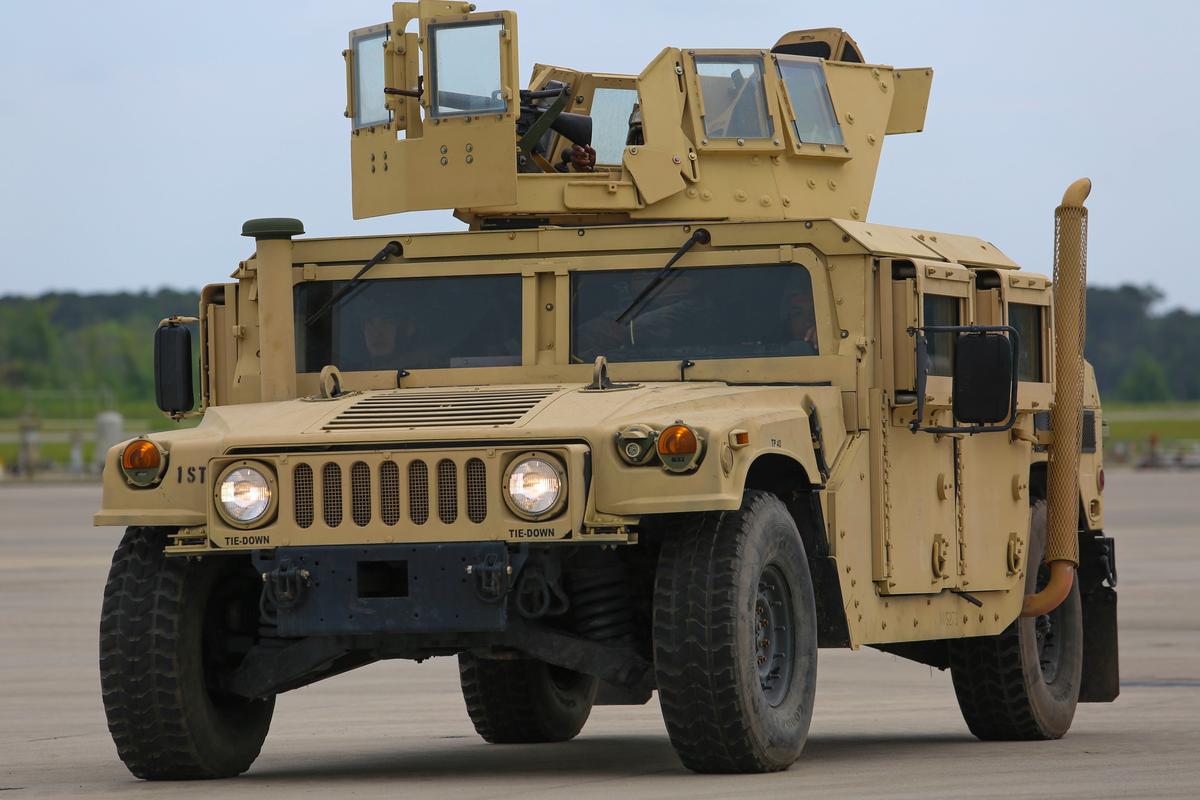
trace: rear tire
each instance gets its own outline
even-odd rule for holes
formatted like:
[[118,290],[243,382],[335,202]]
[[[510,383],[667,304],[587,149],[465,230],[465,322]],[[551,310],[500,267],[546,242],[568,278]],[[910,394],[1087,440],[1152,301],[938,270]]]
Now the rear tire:
[[673,746],[686,768],[702,773],[760,773],[786,769],[796,760],[806,743],[815,697],[817,654],[817,625],[812,582],[801,536],[785,505],[774,495],[759,491],[746,491],[739,511],[700,515],[692,528],[678,531],[663,542],[656,577],[653,622],[655,672],[663,715]]
[[598,680],[593,677],[531,659],[505,660],[484,659],[462,652],[459,656],[460,682],[468,713],[477,732],[485,741],[496,744],[568,742],[579,733],[589,716],[596,696]]
[[[1083,656],[1083,631],[1079,590],[1077,581],[1063,604],[1049,615],[1037,618],[1019,618],[998,636],[970,638],[949,642],[950,667],[959,706],[970,731],[981,740],[1044,740],[1062,738],[1070,728],[1078,702]],[[1040,500],[1031,507],[1029,566],[1025,593],[1032,593],[1043,586],[1048,576],[1047,567],[1033,568],[1041,562],[1046,536],[1046,503]]]
[[198,561],[164,557],[165,533],[159,528],[129,528],[114,555],[104,595],[100,628],[100,669],[104,708],[118,755],[135,776],[153,781],[233,777],[247,770],[258,756],[272,719],[275,697],[252,700],[225,694],[214,688],[216,674],[234,667],[239,657],[235,649],[252,640],[257,628],[257,579],[248,561],[236,556],[215,556]]

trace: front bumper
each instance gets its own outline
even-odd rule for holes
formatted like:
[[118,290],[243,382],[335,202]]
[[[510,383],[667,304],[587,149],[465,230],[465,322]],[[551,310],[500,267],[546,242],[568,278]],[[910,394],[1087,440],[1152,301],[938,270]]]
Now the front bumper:
[[268,611],[273,609],[279,637],[352,635],[499,632],[507,629],[507,593],[524,557],[510,552],[503,542],[471,542],[446,544],[406,544],[351,546],[287,547],[253,553],[254,565],[263,576]]

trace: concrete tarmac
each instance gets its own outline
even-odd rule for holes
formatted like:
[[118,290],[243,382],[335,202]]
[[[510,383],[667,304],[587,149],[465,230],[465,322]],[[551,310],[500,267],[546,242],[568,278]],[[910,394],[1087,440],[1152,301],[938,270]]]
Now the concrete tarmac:
[[122,531],[91,528],[90,515],[99,503],[97,486],[25,487],[0,484],[0,797],[305,797],[604,798],[856,797],[901,798],[1200,797],[1200,475],[1110,472],[1107,494],[1107,528],[1119,541],[1122,695],[1114,704],[1080,705],[1071,734],[1059,742],[983,743],[972,739],[959,714],[948,674],[870,650],[820,652],[817,702],[809,744],[800,761],[787,772],[757,776],[700,776],[685,772],[673,754],[655,700],[643,707],[598,707],[578,739],[563,745],[491,746],[477,738],[464,711],[454,659],[381,663],[279,697],[271,734],[256,765],[242,778],[216,783],[153,784],[134,780],[117,759],[101,706],[97,662],[97,622],[107,567]]

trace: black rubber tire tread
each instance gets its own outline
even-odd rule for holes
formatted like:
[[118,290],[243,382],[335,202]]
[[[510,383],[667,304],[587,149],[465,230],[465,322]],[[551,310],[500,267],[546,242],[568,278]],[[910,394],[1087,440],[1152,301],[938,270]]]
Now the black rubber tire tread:
[[[1077,582],[1061,607],[1060,624],[1068,627],[1060,632],[1066,638],[1059,674],[1052,685],[1045,681],[1037,654],[1035,620],[1018,618],[1000,635],[968,638],[949,642],[950,669],[960,709],[971,733],[984,741],[1026,741],[1058,739],[1066,734],[1072,722],[1078,699],[1082,661],[1082,626],[1079,590]],[[1031,522],[1029,564],[1038,564],[1042,557],[1045,535],[1045,501],[1037,500],[1031,509]],[[1036,587],[1036,570],[1032,571],[1025,591],[1032,592]]]
[[[656,578],[653,620],[654,664],[660,704],[672,745],[686,768],[700,773],[762,773],[787,769],[798,757],[806,741],[813,707],[817,654],[815,601],[802,539],[784,504],[772,493],[749,490],[739,511],[695,515],[663,541]],[[784,711],[766,708],[754,669],[738,635],[752,619],[757,586],[746,586],[749,563],[763,547],[781,546],[790,564],[789,584],[794,597],[797,660]]]
[[274,698],[254,701],[225,700],[220,708],[214,704],[204,684],[201,650],[204,604],[218,573],[234,566],[232,557],[217,557],[198,562],[164,556],[166,533],[162,529],[129,527],[114,555],[103,598],[99,648],[102,695],[109,728],[121,760],[136,777],[151,780],[182,780],[233,777],[248,769],[259,753],[273,714]]
[[581,731],[590,714],[599,683],[595,678],[562,670],[560,674],[569,675],[570,686],[564,690],[553,682],[549,664],[533,659],[500,660],[479,658],[469,653],[461,653],[459,657],[460,681],[467,712],[477,732],[485,741],[495,744],[518,744],[564,742],[572,739]]

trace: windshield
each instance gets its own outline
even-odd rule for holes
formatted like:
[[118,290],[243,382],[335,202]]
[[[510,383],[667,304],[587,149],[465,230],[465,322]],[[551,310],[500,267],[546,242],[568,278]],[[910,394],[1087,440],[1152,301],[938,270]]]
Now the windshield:
[[782,265],[691,268],[674,270],[637,315],[618,325],[615,320],[660,269],[574,272],[571,277],[571,361],[586,364],[601,355],[614,362],[800,356],[817,355],[818,343],[811,279],[804,267],[788,264]]
[[316,373],[330,363],[345,371],[360,371],[512,366],[521,364],[521,279],[519,275],[370,279],[309,327],[305,321],[348,282],[304,282],[295,287],[295,328],[298,372]]

